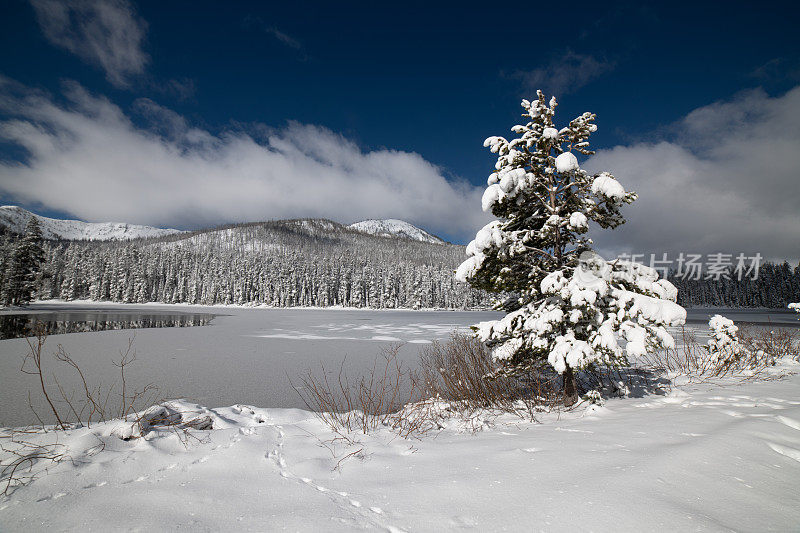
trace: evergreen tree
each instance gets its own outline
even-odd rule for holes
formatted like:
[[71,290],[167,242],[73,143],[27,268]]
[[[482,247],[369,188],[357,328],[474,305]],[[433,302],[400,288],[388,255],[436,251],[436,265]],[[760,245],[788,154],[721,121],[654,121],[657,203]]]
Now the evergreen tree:
[[[621,261],[607,262],[591,251],[591,241],[585,237],[591,220],[602,228],[614,228],[625,222],[619,207],[636,200],[636,193],[627,192],[611,174],[605,172],[592,176],[580,168],[575,154],[590,155],[588,137],[596,130],[594,114],[584,113],[559,131],[552,122],[557,104],[553,97],[548,104],[540,90],[536,101],[521,101],[529,122],[511,128],[519,136],[509,141],[502,137],[489,137],[484,144],[499,156],[482,199],[483,209],[492,212],[498,219],[486,225],[467,246],[468,259],[456,270],[456,278],[486,291],[510,295],[497,307],[509,313],[502,319],[476,325],[477,336],[492,348],[493,357],[502,364],[502,372],[513,374],[529,372],[548,364],[563,376],[564,400],[568,406],[577,401],[575,371],[596,364],[625,364],[626,356],[639,356],[655,346],[672,347],[675,342],[664,327],[684,322],[686,312],[674,302],[677,290],[649,267]],[[618,346],[618,335],[628,340],[624,351]]]
[[34,297],[37,286],[37,280],[41,276],[42,266],[45,256],[42,244],[43,238],[37,218],[32,215],[27,224],[25,234],[18,241],[14,247],[11,259],[8,264],[5,277],[4,304],[9,305],[23,305],[29,303]]

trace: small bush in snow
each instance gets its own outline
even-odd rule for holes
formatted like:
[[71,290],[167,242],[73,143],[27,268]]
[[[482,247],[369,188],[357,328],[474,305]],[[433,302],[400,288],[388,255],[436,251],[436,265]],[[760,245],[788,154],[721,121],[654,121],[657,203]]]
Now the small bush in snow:
[[[62,364],[53,374],[54,388],[47,377],[45,351],[47,333],[43,324],[36,324],[33,329],[33,336],[25,338],[30,351],[24,356],[21,368],[22,372],[36,377],[39,384],[38,390],[57,424],[52,428],[61,431],[78,427],[90,428],[93,422],[103,422],[115,418],[126,419],[137,411],[137,406],[152,405],[158,397],[158,389],[151,383],[140,389],[132,389],[126,380],[126,369],[136,361],[136,353],[133,347],[133,338],[129,338],[127,350],[120,352],[120,361],[111,361],[119,370],[119,381],[106,389],[89,383],[83,371],[67,351],[59,344],[53,354],[54,360]],[[71,367],[79,379],[80,389],[69,393],[60,386],[58,378],[66,367]],[[112,394],[120,399],[116,407],[108,404]],[[46,426],[31,403],[31,408],[45,430]]]
[[767,329],[753,326],[741,328],[722,315],[714,315],[709,321],[709,339],[705,345],[699,344],[691,330],[684,329],[681,344],[677,347],[659,352],[647,357],[645,361],[647,367],[656,371],[700,379],[739,375],[747,377],[755,377],[778,360],[785,357],[796,357],[798,347],[796,331],[785,328]]
[[751,326],[740,329],[739,336],[740,342],[751,353],[756,354],[771,365],[782,359],[789,359],[800,360],[800,340],[797,329],[791,328],[767,328]]
[[706,366],[713,376],[722,376],[739,373],[743,373],[752,375],[775,363],[775,358],[771,348],[758,342],[757,336],[748,336],[745,343],[741,342],[739,328],[732,320],[720,315],[715,315],[708,321],[710,338],[704,348],[708,355]]
[[582,400],[590,404],[601,406],[605,403],[600,392],[596,390],[591,390],[582,396]]
[[352,432],[367,434],[383,426],[390,426],[405,437],[422,431],[423,421],[402,416],[404,405],[412,401],[415,395],[415,385],[410,372],[404,369],[398,357],[401,344],[394,344],[384,349],[369,372],[353,380],[344,372],[344,361],[335,377],[322,366],[320,377],[309,370],[301,379],[301,387],[294,387],[308,409],[313,412],[340,437],[346,441],[354,443]]
[[724,366],[734,364],[735,361],[744,355],[745,349],[739,342],[737,334],[739,328],[735,325],[733,321],[721,315],[717,314],[710,319],[708,324],[710,336],[706,348],[712,361],[718,366]]
[[420,354],[420,368],[416,376],[418,382],[417,387],[425,397],[435,398],[446,402],[454,409],[461,411],[488,409],[522,414],[550,408],[556,403],[558,395],[554,372],[531,373],[525,376],[517,376],[497,374],[500,363],[493,359],[491,352],[481,341],[471,336],[457,333],[446,343],[435,342],[423,348]]
[[709,322],[710,338],[706,347],[720,375],[740,371],[753,371],[775,365],[776,361],[786,358],[797,358],[797,335],[795,331],[787,328],[774,328],[748,327],[742,331],[730,320],[720,315],[714,315]]

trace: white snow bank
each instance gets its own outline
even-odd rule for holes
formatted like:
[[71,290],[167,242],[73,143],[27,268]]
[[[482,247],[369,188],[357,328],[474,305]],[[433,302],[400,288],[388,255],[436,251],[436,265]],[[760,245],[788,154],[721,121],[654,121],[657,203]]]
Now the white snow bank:
[[726,387],[699,385],[663,396],[607,401],[604,407],[592,406],[559,415],[542,415],[539,423],[522,422],[517,418],[476,417],[474,434],[453,422],[433,438],[405,441],[385,427],[371,436],[358,435],[353,446],[343,443],[310,413],[298,410],[262,409],[241,405],[211,410],[188,402],[172,402],[171,407],[213,420],[213,430],[194,431],[187,441],[169,429],[155,429],[142,438],[124,441],[111,434],[120,422],[71,431],[60,438],[73,459],[53,466],[49,472],[0,501],[0,531],[19,531],[139,529],[148,530],[437,531],[471,528],[476,531],[523,530],[573,531],[794,530],[800,521],[800,444],[800,401],[797,397],[800,377]]

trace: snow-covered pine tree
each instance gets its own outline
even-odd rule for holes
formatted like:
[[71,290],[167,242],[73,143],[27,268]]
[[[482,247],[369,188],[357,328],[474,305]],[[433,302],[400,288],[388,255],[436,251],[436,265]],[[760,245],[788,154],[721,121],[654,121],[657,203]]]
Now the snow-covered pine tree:
[[[468,259],[456,270],[456,278],[484,291],[511,295],[496,307],[508,313],[503,319],[481,323],[474,328],[478,337],[491,348],[494,359],[501,363],[501,373],[524,374],[549,365],[563,376],[565,405],[576,403],[578,396],[575,371],[597,364],[625,364],[628,356],[637,357],[656,347],[671,347],[675,343],[665,327],[685,322],[685,310],[674,302],[678,291],[649,267],[619,260],[607,262],[591,251],[591,240],[585,237],[591,220],[602,228],[614,228],[625,222],[619,207],[636,200],[636,193],[626,191],[610,173],[591,175],[580,168],[576,155],[592,155],[587,138],[596,130],[594,114],[587,112],[571,121],[567,127],[556,129],[553,120],[557,103],[554,97],[548,103],[540,90],[536,101],[521,101],[528,122],[512,127],[518,138],[489,137],[483,144],[499,155],[482,200],[484,211],[491,211],[498,219],[486,225],[467,246]],[[618,344],[619,337],[627,341],[624,351]]]
[[33,298],[36,291],[36,283],[41,271],[42,264],[44,260],[44,251],[42,245],[42,233],[37,218],[32,215],[27,224],[25,233],[18,241],[14,247],[13,253],[7,269],[4,295],[5,305],[23,305],[29,303]]

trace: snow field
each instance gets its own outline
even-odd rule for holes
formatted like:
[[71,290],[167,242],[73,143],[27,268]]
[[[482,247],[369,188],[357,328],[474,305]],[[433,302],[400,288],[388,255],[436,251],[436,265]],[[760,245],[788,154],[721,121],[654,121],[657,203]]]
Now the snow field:
[[[184,432],[158,427],[141,438],[121,440],[131,434],[131,422],[113,421],[67,432],[33,436],[39,443],[54,438],[67,447],[69,459],[56,464],[39,463],[36,470],[47,467],[33,482],[0,499],[0,531],[144,529],[165,530],[424,531],[473,529],[478,531],[655,530],[791,530],[800,522],[800,374],[777,380],[744,382],[734,378],[676,387],[666,394],[607,400],[604,406],[583,404],[565,413],[539,414],[536,423],[508,415],[475,414],[468,422],[457,416],[445,421],[444,428],[417,439],[404,439],[385,426],[368,435],[353,432],[343,440],[312,413],[300,409],[258,408],[240,404],[212,410],[195,401],[177,400],[169,404],[188,418],[210,419],[214,429]],[[224,313],[210,327],[136,331],[143,367],[170,373],[191,361],[221,374],[215,383],[230,382],[227,394],[236,397],[285,381],[287,367],[274,367],[278,361],[291,360],[309,369],[320,360],[308,357],[318,348],[365,347],[361,359],[372,361],[381,342],[445,339],[454,326],[476,322],[476,313],[386,312],[339,310],[278,310],[202,308]],[[131,330],[59,336],[58,342],[79,342],[96,355],[92,344],[127,338]],[[246,355],[251,349],[263,354],[263,349],[287,351],[269,362],[274,369],[270,376]],[[170,346],[181,360],[164,366],[163,346]],[[776,371],[784,374],[800,370],[797,364],[788,363]],[[187,389],[195,389],[202,372],[187,380]],[[233,367],[252,370],[248,373],[226,374]],[[219,354],[237,355],[221,366]]]
[[[369,435],[352,434],[353,445],[339,440],[311,413],[293,409],[262,409],[241,405],[211,410],[190,402],[173,402],[176,408],[212,418],[215,430],[194,432],[185,443],[176,432],[164,428],[128,442],[115,437],[120,421],[68,432],[59,439],[68,446],[75,462],[64,461],[0,502],[0,529],[7,531],[81,530],[98,531],[109,527],[150,529],[344,531],[434,531],[473,528],[478,531],[655,530],[791,530],[800,522],[800,399],[796,393],[800,377],[796,374],[780,380],[742,383],[732,380],[675,389],[663,396],[608,400],[604,407],[584,406],[560,415],[543,415],[538,424],[509,416],[485,417],[477,432],[467,431],[457,418],[440,432],[418,440],[404,440],[386,428]],[[100,438],[106,443],[105,450],[89,457]]]
[[373,219],[357,222],[348,226],[351,229],[373,235],[389,237],[399,237],[424,242],[436,244],[443,244],[443,240],[405,221],[396,219],[376,220]]

